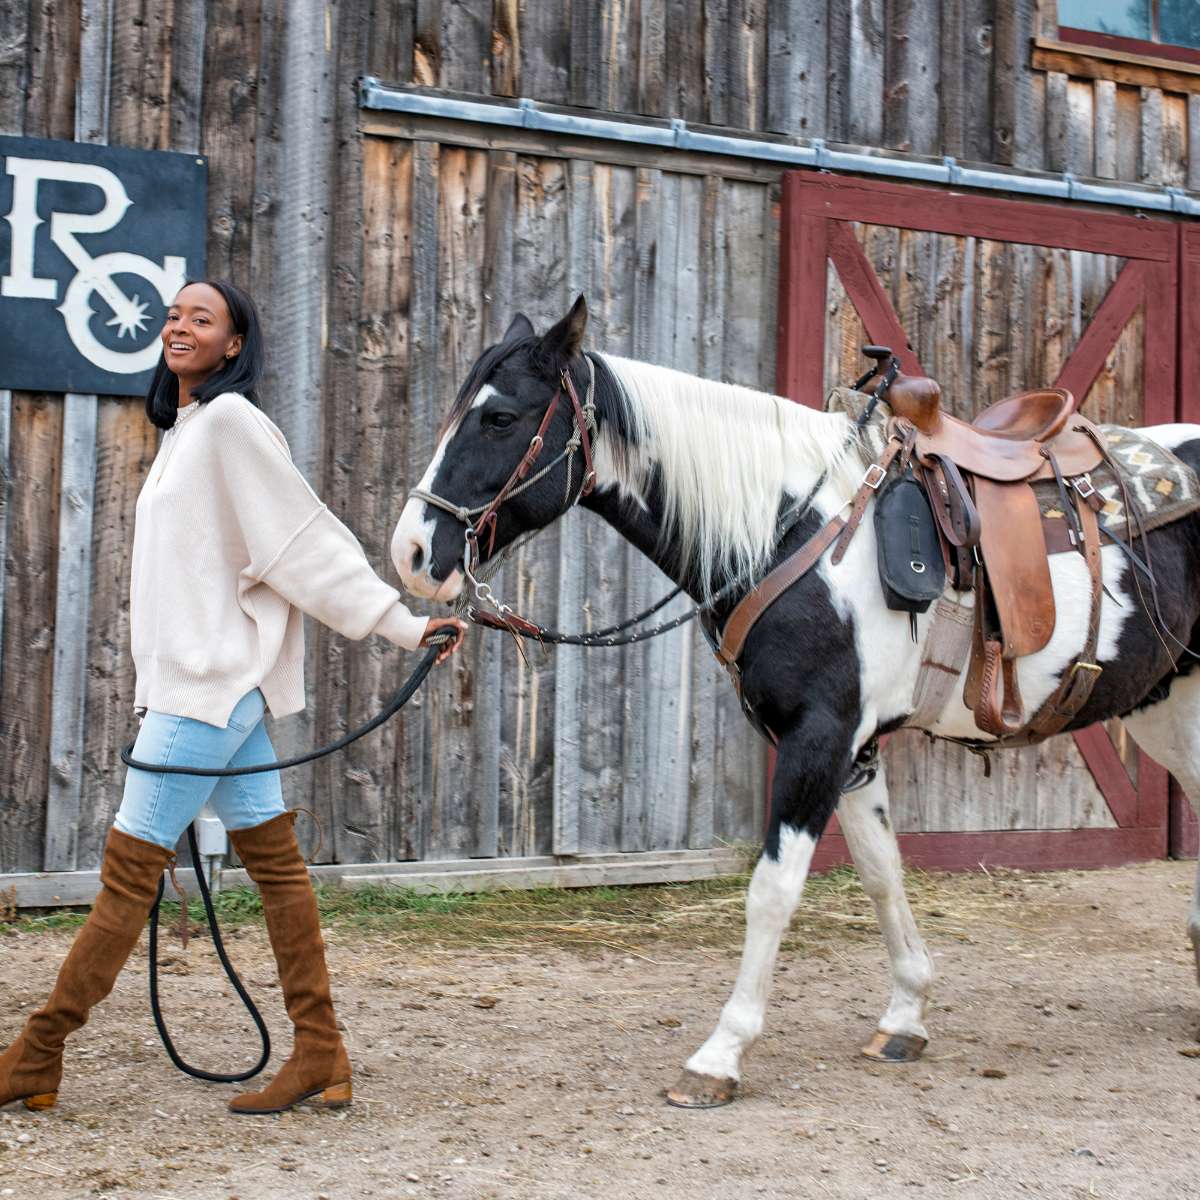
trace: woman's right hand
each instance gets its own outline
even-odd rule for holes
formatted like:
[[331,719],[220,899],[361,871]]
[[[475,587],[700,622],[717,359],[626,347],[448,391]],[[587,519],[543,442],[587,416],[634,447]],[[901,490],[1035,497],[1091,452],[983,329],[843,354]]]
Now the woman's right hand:
[[468,625],[463,619],[456,617],[430,617],[420,645],[424,647],[432,644],[431,639],[438,633],[453,632],[457,635],[443,645],[435,661],[439,665],[458,651],[466,635]]

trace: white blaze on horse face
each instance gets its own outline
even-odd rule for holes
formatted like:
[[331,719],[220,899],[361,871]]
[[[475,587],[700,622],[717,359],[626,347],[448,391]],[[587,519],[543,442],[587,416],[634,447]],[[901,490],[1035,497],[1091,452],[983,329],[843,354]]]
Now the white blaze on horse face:
[[[434,580],[430,570],[436,519],[430,505],[416,496],[407,500],[393,535],[390,548],[392,560],[405,587],[412,594],[427,599],[446,602],[455,600],[462,592],[464,577],[462,570],[456,567],[445,580]],[[443,436],[417,487],[422,490],[430,491],[450,445],[462,425],[461,418]],[[489,384],[485,384],[479,391],[472,404],[472,409],[478,407],[497,391]],[[454,503],[454,497],[444,497]]]
[[687,1060],[687,1069],[702,1076],[739,1081],[742,1058],[760,1034],[779,944],[801,896],[816,842],[809,834],[786,827],[781,830],[778,861],[763,856],[756,866],[747,892],[745,944],[734,992],[723,1008],[717,1027],[705,1043]]

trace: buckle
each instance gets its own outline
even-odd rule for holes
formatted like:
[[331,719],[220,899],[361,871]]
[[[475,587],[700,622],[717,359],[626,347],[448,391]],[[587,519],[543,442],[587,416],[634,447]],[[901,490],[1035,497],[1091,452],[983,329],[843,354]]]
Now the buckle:
[[1073,664],[1070,672],[1072,677],[1080,670],[1084,670],[1092,672],[1098,675],[1102,673],[1103,667],[1098,664],[1082,661],[1078,661]]
[[1094,495],[1096,491],[1087,473],[1074,479],[1072,483],[1081,498],[1087,499]]
[[877,490],[886,478],[887,472],[879,463],[872,463],[867,469],[861,481],[861,486],[869,487],[872,490]]

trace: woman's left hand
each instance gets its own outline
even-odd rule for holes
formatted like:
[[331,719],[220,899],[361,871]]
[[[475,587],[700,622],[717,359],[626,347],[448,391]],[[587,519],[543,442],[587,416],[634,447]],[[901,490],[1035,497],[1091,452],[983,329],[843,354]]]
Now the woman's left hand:
[[429,646],[433,637],[440,632],[454,632],[458,635],[443,645],[436,659],[436,664],[441,664],[458,651],[466,635],[468,625],[463,619],[456,617],[430,617],[426,629],[421,641],[421,646]]

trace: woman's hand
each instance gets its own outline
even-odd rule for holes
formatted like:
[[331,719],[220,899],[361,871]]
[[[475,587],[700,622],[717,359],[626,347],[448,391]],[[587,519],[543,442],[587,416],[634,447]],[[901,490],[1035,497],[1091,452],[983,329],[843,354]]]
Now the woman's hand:
[[452,632],[458,634],[452,640],[443,645],[436,659],[436,664],[441,664],[458,651],[466,635],[468,625],[463,619],[456,617],[430,617],[426,629],[421,641],[421,646],[428,646],[432,644],[431,639],[438,633]]

